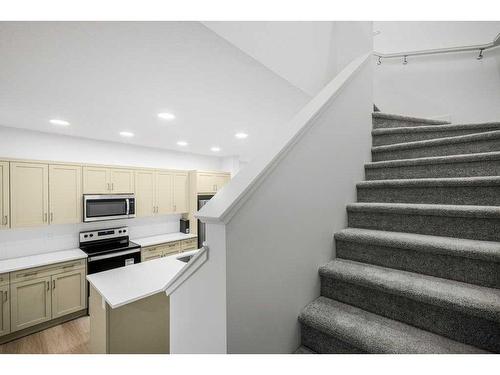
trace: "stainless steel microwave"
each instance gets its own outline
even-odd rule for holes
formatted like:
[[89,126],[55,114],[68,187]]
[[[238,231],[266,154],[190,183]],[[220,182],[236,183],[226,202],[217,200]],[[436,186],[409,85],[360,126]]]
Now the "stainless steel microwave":
[[134,194],[128,194],[116,195],[105,194],[101,195],[83,195],[83,222],[90,222],[131,218],[135,217],[135,198]]

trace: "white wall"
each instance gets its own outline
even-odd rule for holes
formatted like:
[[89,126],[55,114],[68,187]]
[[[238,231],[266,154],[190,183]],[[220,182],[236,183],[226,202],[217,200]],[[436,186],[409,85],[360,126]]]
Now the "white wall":
[[320,22],[316,21],[282,22],[277,21],[241,22],[213,21],[203,23],[218,34],[310,96],[313,96],[331,80],[346,64],[366,50],[360,41],[370,40],[371,32],[371,22]]
[[[227,350],[226,311],[226,258],[225,225],[208,224],[207,229],[207,235],[214,239],[209,244],[208,261],[177,289],[173,293],[170,297],[170,349],[172,354],[201,354],[210,353],[225,354]],[[217,239],[224,240],[217,243]]]
[[319,295],[319,284],[318,268],[334,257],[333,236],[335,232],[346,227],[346,204],[355,201],[355,183],[364,179],[363,163],[370,161],[372,93],[372,66],[366,63],[353,79],[317,119],[312,127],[287,154],[237,211],[226,226],[227,244],[227,344],[229,353],[292,353],[299,345],[299,326],[297,318],[302,309]]
[[[146,167],[181,169],[194,169],[225,170],[221,158],[204,156],[164,150],[63,136],[4,127],[0,127],[0,158],[12,158],[46,160]],[[179,215],[168,215],[160,217],[124,220],[94,223],[85,223],[70,225],[56,225],[43,227],[12,229],[0,231],[0,259],[10,258],[78,247],[78,232],[85,230],[91,230],[99,228],[126,225],[130,226],[130,237],[134,238],[179,231]]]
[[[408,58],[408,65],[402,65],[401,60],[384,60],[381,66],[375,66],[374,100],[381,111],[385,112],[417,116],[448,119],[455,123],[494,121],[500,121],[500,48],[486,52],[483,61],[476,60],[476,52],[435,56]],[[461,45],[483,44],[492,41],[500,31],[500,22],[375,22],[374,29],[382,32],[375,37],[375,50],[382,53],[390,53],[414,50],[440,48]]]

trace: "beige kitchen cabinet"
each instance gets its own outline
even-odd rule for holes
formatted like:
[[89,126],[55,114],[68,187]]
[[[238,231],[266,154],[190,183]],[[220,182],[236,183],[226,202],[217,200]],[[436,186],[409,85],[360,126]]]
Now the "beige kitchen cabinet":
[[100,167],[92,167],[85,166],[83,169],[83,194],[104,194],[111,193],[110,187],[109,176],[109,169]]
[[215,185],[215,189],[216,193],[218,191],[225,185],[230,181],[230,175],[228,174],[223,173],[220,173],[216,174],[214,179]]
[[135,188],[134,183],[134,171],[126,169],[110,169],[110,179],[111,193],[116,194],[123,194],[134,193]]
[[189,178],[187,172],[176,172],[173,176],[173,211],[176,213],[187,213],[189,210],[189,202],[188,198],[189,186]]
[[0,229],[6,229],[10,227],[10,199],[9,194],[10,189],[9,178],[9,163],[7,162],[0,161]]
[[82,169],[80,166],[68,165],[49,165],[49,220],[51,224],[65,224],[78,223],[82,221],[82,184],[81,180],[82,176]]
[[85,166],[83,169],[83,194],[121,194],[134,193],[135,188],[134,183],[134,171],[129,169],[113,168],[97,167]]
[[11,312],[11,332],[13,332],[42,323],[51,319],[51,276],[23,281],[16,283],[10,284]]
[[136,216],[139,217],[151,216],[155,214],[156,210],[156,172],[148,170],[139,170],[135,172],[135,196],[136,200],[135,204]]
[[141,261],[144,262],[150,260],[156,259],[171,255],[177,253],[181,252],[181,241],[174,241],[152,246],[142,248],[141,253]]
[[187,172],[183,172],[164,170],[158,170],[154,171],[148,170],[137,170],[135,173],[136,214],[138,217],[145,216],[162,215],[174,213],[183,213],[188,212],[189,203],[188,199],[189,195],[189,177]]
[[10,333],[10,292],[8,283],[2,286],[0,283],[0,336]]
[[48,165],[35,163],[10,162],[10,192],[11,200],[10,204],[11,214],[11,228],[21,227],[38,226],[48,225],[49,221],[48,214],[48,205],[49,197],[48,190],[49,186],[48,181]]
[[141,250],[141,262],[143,262],[155,259],[161,258],[163,255],[163,253],[161,249],[157,250],[156,247],[149,247]]
[[85,269],[79,269],[74,271],[66,272],[52,276],[51,280],[52,294],[52,319],[54,319],[86,308],[86,304],[85,300],[87,296],[86,289]]
[[173,213],[174,209],[173,190],[174,173],[167,171],[157,171],[156,178],[156,214],[168,214]]
[[198,244],[198,240],[197,237],[189,239],[183,240],[182,239],[181,246],[181,251],[187,251],[197,249]]
[[230,179],[230,173],[214,172],[197,172],[197,194],[208,193],[215,193],[221,189],[224,185],[228,183]]

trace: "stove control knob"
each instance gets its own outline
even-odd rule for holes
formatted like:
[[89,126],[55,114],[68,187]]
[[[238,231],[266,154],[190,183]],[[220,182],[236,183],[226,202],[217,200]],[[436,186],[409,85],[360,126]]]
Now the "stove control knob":
[[122,230],[119,230],[119,233],[122,233]]
[[93,234],[88,235],[91,237],[93,237]]
[[126,233],[126,230],[124,228],[123,233]]
[[84,235],[84,238],[88,238],[88,235]]

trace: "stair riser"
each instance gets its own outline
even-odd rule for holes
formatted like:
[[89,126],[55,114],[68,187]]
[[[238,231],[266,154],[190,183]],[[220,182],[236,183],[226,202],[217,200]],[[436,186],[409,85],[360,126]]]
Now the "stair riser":
[[348,223],[349,227],[400,232],[405,232],[432,235],[480,240],[500,241],[500,219],[491,219],[467,217],[457,217],[393,213],[370,211],[372,212],[352,211],[348,211]]
[[377,118],[373,118],[372,123],[374,129],[387,128],[409,127],[426,126],[433,125],[432,123],[426,122],[416,122],[399,119]]
[[367,180],[401,179],[422,178],[443,178],[464,177],[487,176],[500,176],[500,160],[487,160],[485,161],[463,162],[451,163],[402,166],[377,168],[365,168],[365,176]]
[[493,139],[471,142],[467,142],[433,146],[416,148],[410,149],[381,152],[372,152],[372,161],[381,161],[407,159],[440,156],[468,154],[490,152],[500,151],[500,139]]
[[500,288],[500,264],[481,260],[448,255],[438,254],[432,252],[420,251],[377,245],[336,240],[336,257],[370,264],[443,278],[488,287]]
[[321,280],[321,295],[330,298],[352,305],[377,314],[415,326],[464,343],[495,352],[500,352],[500,324],[481,318],[476,317],[456,310],[413,300],[409,298],[395,295],[379,290],[323,276]]
[[447,187],[439,186],[417,187],[397,187],[369,188],[357,187],[357,198],[358,202],[393,203],[410,203],[433,204],[462,205],[475,205],[500,206],[500,185],[492,185],[490,186],[451,186]]
[[315,329],[307,324],[301,323],[301,345],[305,346],[318,353],[323,354],[361,354],[365,352],[343,341]]
[[374,134],[372,137],[373,143],[372,141],[373,146],[379,146],[418,141],[450,137],[473,134],[482,133],[496,130],[500,130],[499,126],[493,128],[453,130],[447,131],[426,132],[406,133],[384,134]]

